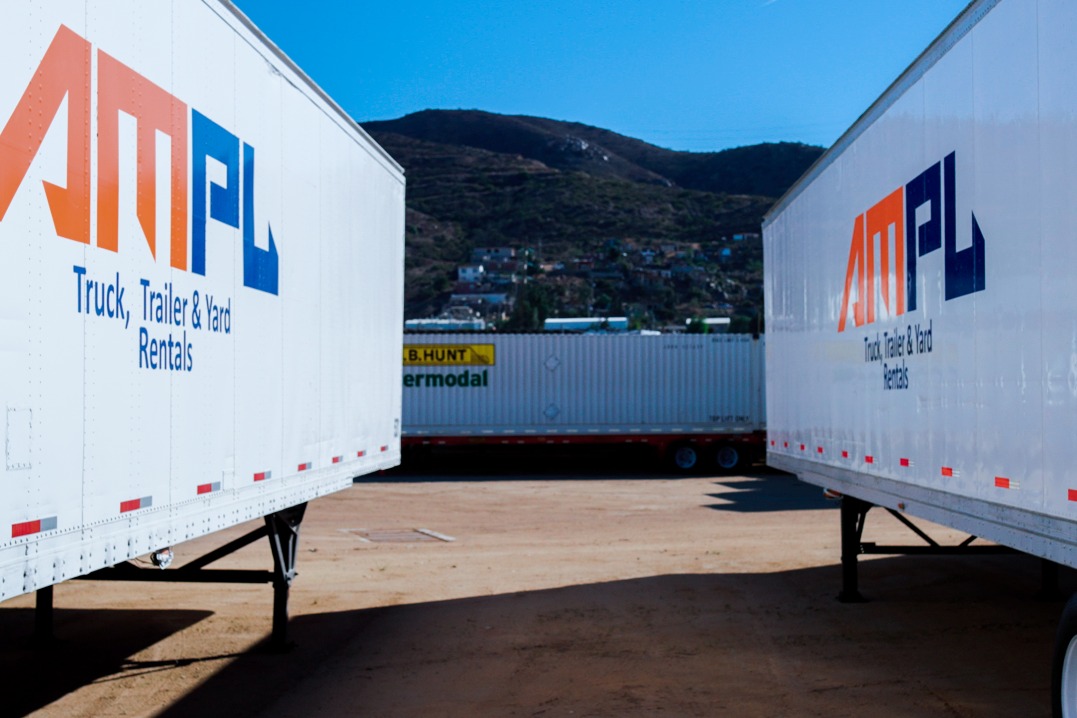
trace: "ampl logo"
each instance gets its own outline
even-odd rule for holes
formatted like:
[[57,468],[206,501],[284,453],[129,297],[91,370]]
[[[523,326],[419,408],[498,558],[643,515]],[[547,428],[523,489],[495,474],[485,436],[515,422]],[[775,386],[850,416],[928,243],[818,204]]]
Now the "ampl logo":
[[855,327],[876,321],[876,295],[880,295],[885,310],[890,317],[917,309],[917,259],[944,247],[945,300],[956,299],[983,290],[985,286],[985,239],[973,212],[971,216],[972,246],[957,250],[956,175],[956,153],[951,153],[904,186],[898,188],[855,219],[845,279],[838,330],[845,331],[852,295],[856,291],[852,307]]
[[[268,229],[268,250],[255,245],[254,201],[255,151],[249,144],[98,48],[96,58],[97,128],[97,246],[115,252],[119,250],[119,112],[135,118],[137,131],[136,214],[152,256],[157,257],[156,226],[156,134],[161,133],[170,139],[170,265],[177,270],[188,270],[188,189],[193,200],[189,271],[205,276],[206,227],[209,218],[242,231],[244,286],[278,295],[279,259],[272,232]],[[68,28],[61,25],[0,135],[0,218],[2,222],[65,98],[67,102],[67,187],[42,182],[57,236],[90,245],[91,241],[91,78],[92,44]],[[206,160],[210,156],[226,167],[226,186],[207,181]],[[188,167],[188,128],[190,132],[191,154]]]

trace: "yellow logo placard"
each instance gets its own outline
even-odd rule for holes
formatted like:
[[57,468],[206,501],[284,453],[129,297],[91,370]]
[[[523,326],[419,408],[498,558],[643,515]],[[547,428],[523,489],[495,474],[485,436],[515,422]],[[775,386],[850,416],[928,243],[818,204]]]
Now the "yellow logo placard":
[[487,344],[451,345],[447,344],[423,345],[405,344],[403,348],[403,365],[408,366],[490,366],[495,364],[495,345]]

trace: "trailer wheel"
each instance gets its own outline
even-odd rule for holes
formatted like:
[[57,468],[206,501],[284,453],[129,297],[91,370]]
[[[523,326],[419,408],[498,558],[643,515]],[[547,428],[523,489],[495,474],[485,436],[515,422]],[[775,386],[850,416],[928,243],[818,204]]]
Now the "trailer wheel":
[[718,447],[714,454],[715,462],[720,470],[727,473],[732,473],[740,467],[743,461],[743,457],[739,449],[732,445],[726,444]]
[[1077,594],[1069,599],[1062,613],[1057,630],[1054,648],[1052,667],[1052,697],[1054,718],[1077,718]]
[[686,443],[680,443],[671,447],[669,456],[674,468],[683,473],[687,473],[693,471],[699,463],[699,454],[698,450],[694,445]]

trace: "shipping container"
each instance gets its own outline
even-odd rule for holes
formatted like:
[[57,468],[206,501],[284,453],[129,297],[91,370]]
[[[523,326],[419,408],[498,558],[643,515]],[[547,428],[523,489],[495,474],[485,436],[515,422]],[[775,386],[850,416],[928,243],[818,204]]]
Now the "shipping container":
[[[167,565],[170,546],[252,519],[267,517],[268,532],[292,545],[278,558],[276,585],[291,582],[295,534],[306,501],[350,486],[355,477],[399,462],[404,183],[401,167],[230,3],[217,1],[5,2],[0,33],[0,394],[4,410],[5,478],[0,487],[0,600],[41,589],[149,553]],[[94,576],[138,577],[119,571]]]
[[[1077,285],[1075,281],[1077,206],[1072,197],[1077,171],[1077,4],[1056,0],[976,0],[955,21],[772,209],[764,224],[767,360],[768,462],[843,496],[845,597],[856,598],[856,561],[864,519],[871,505],[934,521],[1060,564],[1077,567]],[[1071,600],[1061,626],[1055,671],[1057,715],[1077,715],[1077,609]]]
[[405,446],[560,444],[643,444],[668,457],[680,470],[719,469],[732,470],[763,453],[763,341],[748,335],[708,334],[430,334],[406,334],[403,352],[403,436]]

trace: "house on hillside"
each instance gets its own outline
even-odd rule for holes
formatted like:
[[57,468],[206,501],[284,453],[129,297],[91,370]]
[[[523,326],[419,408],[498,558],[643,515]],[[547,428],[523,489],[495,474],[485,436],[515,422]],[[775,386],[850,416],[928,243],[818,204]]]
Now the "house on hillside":
[[404,331],[485,331],[487,324],[474,310],[465,306],[459,306],[448,308],[437,317],[405,320]]
[[595,261],[593,257],[585,257],[572,259],[572,271],[577,274],[588,274],[594,269]]
[[517,257],[517,249],[509,247],[477,247],[472,250],[471,259],[472,263],[479,263],[489,261],[515,261]]
[[457,272],[457,276],[458,282],[470,284],[477,284],[483,282],[485,277],[485,267],[481,264],[471,264],[458,267]]
[[511,312],[513,301],[508,292],[494,291],[487,289],[482,285],[459,283],[455,288],[449,299],[448,310],[457,307],[469,307],[478,314],[487,318],[498,320],[507,318],[509,312]]

